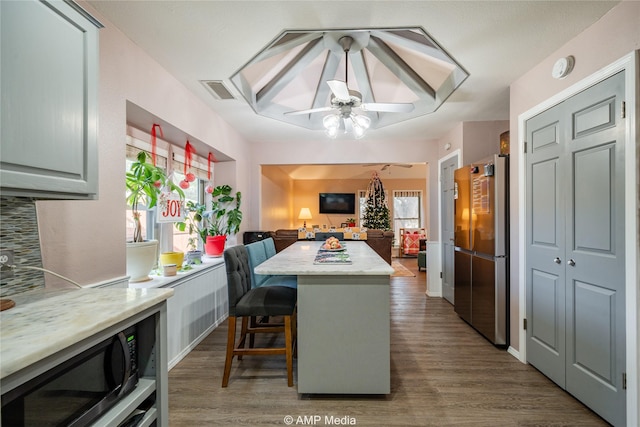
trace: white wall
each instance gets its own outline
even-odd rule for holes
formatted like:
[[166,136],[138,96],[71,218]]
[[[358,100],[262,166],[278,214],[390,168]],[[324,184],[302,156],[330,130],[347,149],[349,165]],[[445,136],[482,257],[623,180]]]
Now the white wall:
[[[99,199],[94,201],[37,201],[37,210],[44,267],[69,277],[82,284],[89,284],[124,276],[126,272],[125,251],[125,185],[126,101],[130,101],[185,132],[236,160],[233,170],[225,165],[215,172],[221,183],[229,183],[248,200],[255,194],[249,178],[249,147],[245,141],[201,101],[104,18],[87,5],[82,5],[106,26],[100,30],[99,124],[98,144],[99,148]],[[47,278],[47,286],[57,286],[56,278]],[[246,215],[246,224],[255,221],[250,210]]]

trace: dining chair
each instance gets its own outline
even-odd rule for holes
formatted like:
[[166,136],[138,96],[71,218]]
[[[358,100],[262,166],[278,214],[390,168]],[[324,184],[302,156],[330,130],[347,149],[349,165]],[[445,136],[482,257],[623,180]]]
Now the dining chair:
[[344,233],[342,232],[319,232],[315,233],[315,240],[318,241],[323,241],[329,238],[330,237],[335,237],[339,240],[344,240]]
[[[222,387],[227,387],[230,375],[232,362],[234,356],[241,360],[243,355],[275,355],[284,354],[286,359],[288,387],[293,386],[293,359],[296,336],[296,319],[297,289],[284,286],[264,286],[251,289],[251,274],[247,249],[244,245],[237,245],[226,249],[223,254],[227,276],[229,305],[228,332],[224,372],[222,382]],[[252,337],[259,333],[283,333],[285,337],[284,347],[254,347]],[[282,316],[284,323],[271,323],[255,322],[256,317],[264,317],[271,318],[271,316]],[[238,317],[241,321],[240,339],[236,342],[236,325]],[[250,337],[249,348],[245,348],[246,336]]]
[[264,247],[267,258],[270,258],[276,254],[276,249],[274,239],[270,237],[263,240]]

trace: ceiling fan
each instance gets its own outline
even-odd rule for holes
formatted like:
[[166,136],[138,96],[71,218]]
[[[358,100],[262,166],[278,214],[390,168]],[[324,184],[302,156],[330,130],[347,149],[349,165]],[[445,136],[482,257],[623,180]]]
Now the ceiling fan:
[[390,112],[396,112],[400,113],[413,111],[414,107],[413,103],[366,103],[362,102],[362,95],[357,91],[349,89],[347,84],[348,60],[348,53],[353,42],[353,38],[349,36],[344,36],[338,40],[345,53],[345,81],[335,80],[329,80],[327,83],[332,93],[331,100],[331,106],[288,112],[283,113],[287,115],[299,115],[336,110],[336,113],[343,118],[353,117],[353,109],[359,109],[363,111]]
[[383,165],[380,171],[382,171],[386,170],[391,167],[397,166],[398,167],[407,168],[411,168],[414,166],[411,164],[383,164],[377,163],[375,164],[364,164],[361,166],[366,167],[367,167]]

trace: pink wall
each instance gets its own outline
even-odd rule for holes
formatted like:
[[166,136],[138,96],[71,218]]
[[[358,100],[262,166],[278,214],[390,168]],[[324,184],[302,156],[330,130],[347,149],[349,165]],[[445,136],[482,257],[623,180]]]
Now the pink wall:
[[260,222],[259,227],[255,230],[266,231],[274,231],[278,229],[289,229],[296,228],[294,221],[293,192],[294,181],[278,167],[261,167],[262,174],[260,183],[261,187]]
[[[518,123],[518,116],[555,95],[640,47],[640,2],[632,1],[623,1],[601,19],[555,52],[512,84],[510,91],[511,174],[511,223],[516,224],[523,213],[519,211],[518,200],[520,196],[518,189],[519,177],[521,172],[518,166],[521,155],[521,149],[517,147]],[[511,345],[516,349],[520,349],[519,336],[519,284],[520,280],[519,257],[519,241],[525,237],[520,236],[516,225],[512,228],[511,243]],[[563,80],[556,80],[551,77],[551,70],[556,59],[572,54],[576,61],[573,72]]]
[[[99,108],[99,199],[94,201],[37,201],[37,210],[44,267],[69,277],[85,285],[122,277],[126,275],[125,252],[125,211],[124,190],[126,118],[126,101],[132,102],[196,138],[237,160],[237,171],[248,171],[249,148],[239,135],[165,70],[88,5],[82,5],[106,26],[100,31]],[[221,167],[221,179],[234,185],[248,200],[253,196],[249,176]],[[47,278],[47,286],[58,285],[56,279]],[[252,214],[248,211],[245,216],[247,224],[252,221]]]
[[509,130],[509,121],[506,120],[502,121],[465,122],[463,122],[463,148],[462,152],[463,164],[467,164],[479,161],[500,152],[500,134]]

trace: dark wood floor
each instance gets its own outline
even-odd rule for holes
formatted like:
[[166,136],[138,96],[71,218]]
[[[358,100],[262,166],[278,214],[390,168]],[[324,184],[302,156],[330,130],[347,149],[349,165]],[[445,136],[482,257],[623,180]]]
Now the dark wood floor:
[[[169,373],[169,406],[171,426],[262,426],[285,425],[285,416],[293,417],[293,425],[331,425],[324,417],[332,417],[362,426],[607,426],[604,421],[529,365],[523,364],[503,350],[497,349],[458,317],[450,304],[440,298],[430,298],[425,295],[426,272],[417,272],[416,258],[403,258],[400,262],[416,273],[416,277],[393,277],[391,282],[391,393],[387,396],[318,396],[298,395],[295,387],[287,388],[284,357],[246,357],[240,362],[234,361],[228,388],[221,388],[227,327],[226,323],[214,331]],[[320,416],[320,421],[313,421],[313,416]]]

